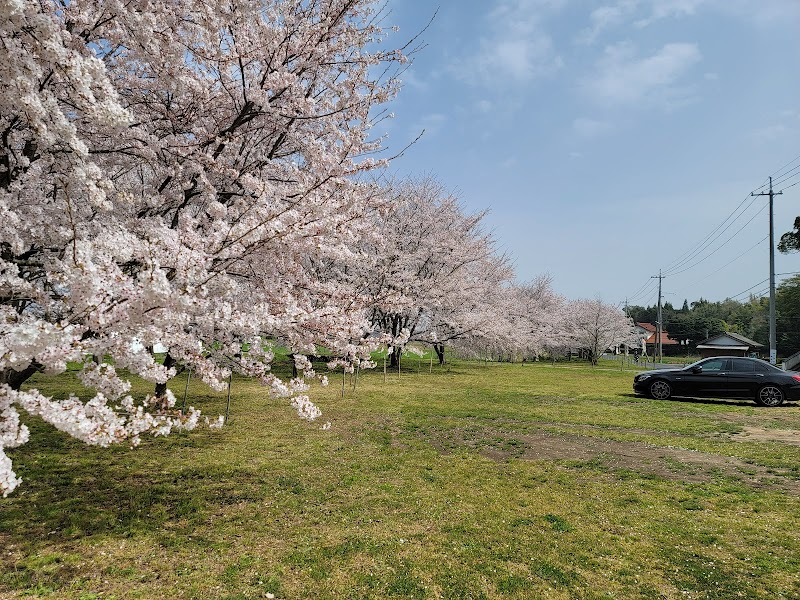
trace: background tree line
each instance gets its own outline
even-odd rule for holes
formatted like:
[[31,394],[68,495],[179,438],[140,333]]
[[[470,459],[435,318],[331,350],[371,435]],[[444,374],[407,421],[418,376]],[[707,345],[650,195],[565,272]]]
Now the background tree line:
[[[691,302],[684,300],[682,306],[676,308],[669,302],[665,302],[662,308],[664,328],[673,340],[680,341],[689,340],[689,350],[693,351],[698,343],[717,333],[730,332],[741,334],[769,347],[769,298],[752,296],[743,301],[728,299],[714,302],[701,298]],[[800,274],[781,282],[776,289],[776,322],[778,355],[788,356],[800,350]],[[635,306],[628,306],[627,312],[634,322],[656,323],[657,319],[657,306]],[[680,352],[687,349],[683,346],[673,350]]]

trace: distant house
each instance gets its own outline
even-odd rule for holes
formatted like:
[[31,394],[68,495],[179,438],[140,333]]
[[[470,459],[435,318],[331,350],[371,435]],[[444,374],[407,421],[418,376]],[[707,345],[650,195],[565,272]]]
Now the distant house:
[[752,352],[757,352],[765,346],[757,342],[739,334],[728,332],[724,332],[710,337],[697,345],[697,348],[703,358],[715,356],[747,356]]
[[[649,323],[635,323],[635,331],[645,340],[648,355],[654,355],[657,351],[658,342],[657,337],[657,329],[656,325]],[[668,332],[662,329],[661,336],[661,344],[666,354],[668,346],[678,346],[679,342],[670,338]]]

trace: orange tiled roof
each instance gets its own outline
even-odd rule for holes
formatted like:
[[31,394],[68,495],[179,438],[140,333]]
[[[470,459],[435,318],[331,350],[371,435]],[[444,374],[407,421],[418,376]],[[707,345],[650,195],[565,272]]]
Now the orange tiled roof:
[[[646,344],[657,344],[657,328],[655,325],[648,323],[636,323],[636,325],[649,332],[652,334],[646,338]],[[667,331],[662,329],[662,337],[661,341],[662,345],[676,345],[680,342],[670,339]]]

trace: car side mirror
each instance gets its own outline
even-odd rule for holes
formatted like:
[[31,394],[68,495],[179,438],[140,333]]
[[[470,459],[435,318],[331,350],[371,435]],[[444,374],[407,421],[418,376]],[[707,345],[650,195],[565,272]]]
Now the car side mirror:
[[703,370],[702,366],[696,366],[692,368],[692,373],[697,374],[697,373],[701,373]]

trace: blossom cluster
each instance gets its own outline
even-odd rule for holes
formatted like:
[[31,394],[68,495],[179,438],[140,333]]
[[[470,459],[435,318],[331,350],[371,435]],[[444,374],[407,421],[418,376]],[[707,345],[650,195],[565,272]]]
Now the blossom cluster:
[[[285,397],[305,420],[319,417],[302,378],[284,383],[271,373],[271,343],[281,343],[295,352],[297,367],[307,379],[317,378],[305,356],[324,344],[347,362],[366,355],[367,297],[347,278],[347,267],[363,262],[366,251],[359,243],[378,237],[365,215],[381,210],[386,200],[361,174],[387,164],[379,155],[383,138],[372,134],[374,108],[396,96],[404,53],[377,48],[383,36],[375,0],[225,0],[57,2],[53,0],[0,0],[0,277],[0,492],[7,495],[19,484],[7,452],[28,440],[19,411],[39,416],[61,430],[89,444],[136,443],[143,434],[165,435],[178,428],[191,429],[201,422],[198,410],[180,410],[165,384],[184,368],[216,390],[224,389],[232,370],[262,380],[275,397]],[[70,363],[82,366],[77,376],[87,393],[65,399],[50,398],[24,384],[34,372],[61,373]],[[131,396],[128,373],[153,383],[155,393],[143,399]],[[169,349],[162,363],[151,350],[160,344]]]

